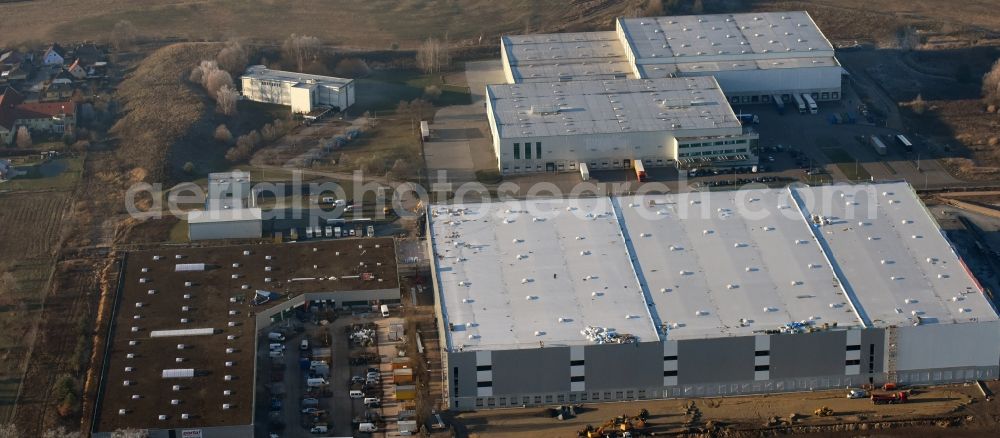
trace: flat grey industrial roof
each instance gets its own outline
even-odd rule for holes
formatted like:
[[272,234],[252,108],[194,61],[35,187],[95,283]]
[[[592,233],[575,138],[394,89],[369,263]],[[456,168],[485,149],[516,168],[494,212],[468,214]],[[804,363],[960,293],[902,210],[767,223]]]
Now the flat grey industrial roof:
[[493,110],[497,130],[501,138],[514,138],[588,134],[721,128],[740,131],[741,126],[713,76],[683,78],[635,79],[487,85],[488,97]]
[[688,74],[706,74],[724,71],[735,71],[802,68],[829,67],[839,67],[841,63],[833,56],[820,56],[819,57],[751,60],[718,61],[691,62],[668,64],[654,64],[637,66],[643,77],[652,78],[670,77],[677,74],[683,75]]
[[902,182],[869,186],[836,186],[832,188],[821,187],[796,190],[806,201],[806,212],[831,218],[832,224],[817,228],[822,242],[830,248],[850,288],[854,290],[869,321],[876,327],[920,323],[955,323],[996,320],[998,316],[974,278],[952,248],[933,218],[908,184]]
[[657,313],[669,330],[668,339],[705,338],[751,334],[777,328],[789,322],[810,321],[815,325],[859,326],[861,322],[838,284],[821,248],[813,240],[809,227],[793,203],[788,191],[767,189],[751,191],[732,191],[670,195],[625,197],[620,199],[621,211],[646,283],[656,305]]
[[663,335],[673,340],[749,335],[770,330],[864,326],[871,327],[998,320],[997,313],[909,186],[903,182],[877,185],[774,189],[606,198],[514,201],[509,203],[431,206],[431,234],[444,318],[457,329],[447,333],[450,349],[495,349],[591,343],[578,332],[585,326],[611,327],[649,341]]
[[583,345],[591,343],[579,332],[588,326],[600,326],[635,335],[641,340],[658,340],[638,281],[630,264],[622,235],[608,198],[577,199],[554,199],[481,204],[436,205],[431,208],[431,231],[440,289],[440,297],[446,321],[456,328],[448,331],[449,348],[454,351],[529,348],[540,346]]
[[508,64],[516,82],[553,81],[564,79],[622,79],[634,77],[631,66],[627,60],[623,47],[614,31],[589,32],[503,36],[501,42],[506,50]]
[[788,12],[757,12],[753,13],[627,18],[618,19],[618,25],[622,30],[638,64],[649,63],[665,63],[745,59],[811,57],[820,55],[833,56],[834,49],[807,12],[802,11]]
[[342,78],[294,72],[269,69],[262,65],[249,66],[241,77],[248,77],[261,80],[267,80],[287,82],[294,84],[313,82],[320,85],[338,88],[353,82],[353,79]]

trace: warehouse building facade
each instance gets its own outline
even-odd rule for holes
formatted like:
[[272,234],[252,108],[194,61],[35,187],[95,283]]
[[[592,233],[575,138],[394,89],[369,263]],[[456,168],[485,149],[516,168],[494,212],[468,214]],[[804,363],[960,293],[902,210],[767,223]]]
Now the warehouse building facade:
[[593,169],[630,168],[635,160],[641,160],[646,166],[749,165],[757,163],[755,150],[758,134],[744,130],[713,77],[655,79],[585,80],[562,82],[531,82],[487,86],[487,116],[500,172],[504,174],[549,171],[575,171],[581,162]]
[[631,18],[618,18],[615,31],[506,36],[501,39],[501,54],[505,77],[508,83],[634,78],[645,79],[703,76],[714,76],[732,104],[770,103],[775,99],[792,102],[794,94],[808,94],[817,101],[840,100],[842,68],[835,56],[834,48],[806,11],[782,12]]
[[355,103],[355,88],[353,79],[348,79],[268,69],[262,65],[249,66],[241,79],[243,97],[253,101],[290,106],[293,113],[309,114],[327,108],[343,111]]
[[892,382],[915,385],[996,379],[1000,370],[1000,321],[995,310],[908,184],[867,185],[605,198],[516,201],[492,204],[438,205],[430,208],[428,225],[447,384],[445,396],[451,408],[460,410],[587,401],[608,401],[800,391]]
[[262,237],[263,223],[262,210],[256,206],[256,198],[251,187],[251,177],[249,172],[238,171],[210,173],[208,177],[208,187],[204,210],[194,210],[187,213],[188,237],[191,241],[218,239],[258,239]]

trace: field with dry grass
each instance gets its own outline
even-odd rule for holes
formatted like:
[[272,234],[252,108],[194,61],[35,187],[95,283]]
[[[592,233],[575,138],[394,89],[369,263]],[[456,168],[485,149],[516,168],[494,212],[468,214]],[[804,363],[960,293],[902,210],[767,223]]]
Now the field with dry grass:
[[61,219],[67,207],[69,196],[64,192],[42,192],[38,193],[13,193],[0,195],[0,260],[0,424],[4,423],[10,413],[19,389],[26,357],[35,336],[35,326],[40,318],[43,299],[49,277],[53,269],[54,249],[60,235]]
[[402,47],[412,47],[429,36],[444,37],[447,33],[452,41],[494,39],[501,33],[545,25],[560,26],[579,22],[610,26],[610,14],[620,13],[629,2],[602,0],[539,1],[529,0],[369,0],[365,1],[347,0],[168,0],[139,2],[118,0],[38,0],[0,5],[0,15],[19,19],[0,21],[0,44],[33,40],[105,40],[117,21],[130,20],[141,35],[150,38],[176,37],[193,40],[224,40],[230,37],[244,37],[263,40],[281,40],[293,32],[318,36],[326,42],[340,46],[386,49],[396,42]]

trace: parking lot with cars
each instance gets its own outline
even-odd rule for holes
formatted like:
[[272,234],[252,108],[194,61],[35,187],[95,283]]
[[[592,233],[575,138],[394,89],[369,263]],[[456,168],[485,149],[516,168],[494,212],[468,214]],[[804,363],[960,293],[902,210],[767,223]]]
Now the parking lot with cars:
[[397,355],[397,345],[402,342],[402,319],[383,315],[380,307],[355,311],[323,309],[320,304],[307,309],[296,309],[286,315],[286,319],[271,326],[259,334],[257,402],[258,435],[274,438],[318,436],[385,436],[387,430],[395,430],[395,421],[398,411],[393,392],[387,388],[393,382],[391,359]]

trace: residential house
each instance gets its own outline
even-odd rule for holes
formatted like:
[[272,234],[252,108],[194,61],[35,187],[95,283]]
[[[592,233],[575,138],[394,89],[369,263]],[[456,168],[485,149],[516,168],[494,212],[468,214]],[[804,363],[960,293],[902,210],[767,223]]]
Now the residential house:
[[0,83],[9,83],[15,81],[25,81],[31,74],[33,67],[30,58],[19,52],[15,51],[8,51],[0,55]]
[[65,50],[59,45],[54,43],[48,48],[47,48],[42,57],[43,65],[48,66],[57,66],[65,64]]
[[15,133],[16,110],[16,106],[23,101],[23,96],[11,87],[6,87],[0,96],[0,143],[7,146],[13,142]]
[[40,96],[40,100],[44,102],[64,101],[69,99],[73,96],[74,90],[71,79],[62,75],[58,75],[46,85]]
[[66,72],[76,80],[82,80],[87,78],[88,74],[81,64],[79,57],[70,66],[66,68]]
[[12,144],[15,140],[17,129],[22,126],[26,127],[35,135],[61,136],[67,133],[74,133],[76,125],[76,103],[69,101],[24,103],[21,94],[8,87],[0,97],[0,141],[7,145]]
[[80,45],[79,45],[73,50],[72,55],[73,58],[80,62],[81,66],[85,68],[100,62],[104,62],[107,58],[104,50],[93,43],[85,43]]

